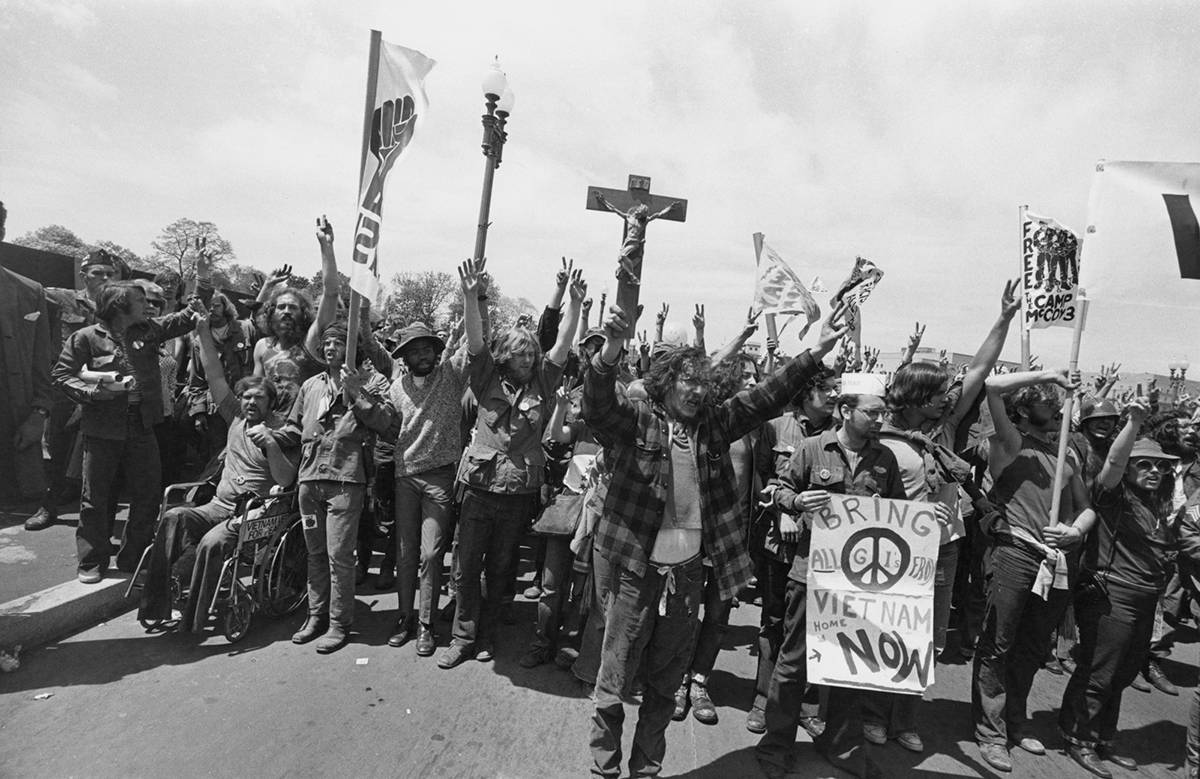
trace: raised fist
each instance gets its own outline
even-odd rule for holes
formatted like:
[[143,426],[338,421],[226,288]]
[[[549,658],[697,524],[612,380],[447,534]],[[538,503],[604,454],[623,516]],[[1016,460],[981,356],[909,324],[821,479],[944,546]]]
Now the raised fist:
[[373,113],[370,146],[371,151],[379,160],[382,167],[390,166],[411,140],[415,129],[416,118],[415,103],[410,95],[386,101]]

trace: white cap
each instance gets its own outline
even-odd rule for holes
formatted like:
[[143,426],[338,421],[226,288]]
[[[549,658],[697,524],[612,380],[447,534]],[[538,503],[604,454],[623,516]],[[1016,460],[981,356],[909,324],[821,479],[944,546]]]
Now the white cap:
[[886,393],[886,375],[879,373],[843,373],[840,378],[841,384],[840,393],[844,395],[869,395],[884,397]]

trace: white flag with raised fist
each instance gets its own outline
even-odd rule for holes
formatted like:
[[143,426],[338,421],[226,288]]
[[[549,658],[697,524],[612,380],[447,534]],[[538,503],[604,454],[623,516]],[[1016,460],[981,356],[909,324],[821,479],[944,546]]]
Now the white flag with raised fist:
[[374,94],[367,94],[374,106],[363,156],[350,280],[351,289],[376,303],[380,290],[377,250],[382,220],[382,202],[387,176],[412,141],[418,122],[428,107],[423,81],[436,63],[419,52],[380,40],[378,57],[369,64],[375,83]]

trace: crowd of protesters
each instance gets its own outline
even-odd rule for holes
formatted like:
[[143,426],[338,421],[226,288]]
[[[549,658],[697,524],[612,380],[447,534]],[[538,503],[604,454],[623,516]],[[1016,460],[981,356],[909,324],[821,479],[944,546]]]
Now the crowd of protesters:
[[[1191,566],[1200,565],[1200,413],[1179,397],[1110,397],[1118,373],[1107,369],[1093,388],[1062,370],[1001,371],[995,366],[1019,307],[1016,284],[1006,285],[998,317],[968,365],[914,361],[919,333],[899,367],[885,376],[839,343],[848,327],[837,313],[824,322],[814,346],[789,359],[771,338],[761,360],[742,349],[756,326],[752,317],[732,342],[711,353],[703,345],[704,310],[697,306],[694,338],[657,312],[654,338],[626,339],[641,312],[609,307],[593,322],[583,273],[564,260],[540,320],[498,330],[488,321],[488,275],[481,259],[459,266],[463,316],[440,331],[425,322],[348,323],[336,284],[326,284],[319,301],[289,286],[286,266],[263,283],[248,315],[210,281],[207,254],[186,286],[175,272],[133,281],[120,260],[100,249],[82,258],[80,289],[49,289],[0,268],[0,391],[9,408],[0,418],[0,462],[42,495],[25,529],[46,529],[79,484],[78,579],[98,583],[111,566],[131,572],[150,548],[139,616],[203,632],[221,561],[237,540],[229,525],[244,497],[294,487],[308,555],[308,613],[291,640],[326,654],[343,647],[351,635],[355,596],[376,551],[383,551],[377,582],[399,593],[390,646],[414,645],[442,669],[495,656],[497,628],[514,596],[521,543],[535,549],[537,616],[521,666],[558,665],[593,687],[592,774],[619,777],[625,700],[640,698],[628,769],[636,777],[659,773],[671,719],[718,720],[707,686],[735,600],[761,603],[757,672],[745,728],[761,737],[754,752],[766,776],[797,776],[797,732],[803,727],[826,760],[861,777],[877,772],[868,743],[923,752],[921,697],[807,684],[805,615],[811,514],[840,493],[933,502],[941,530],[933,602],[933,647],[972,660],[972,723],[982,759],[997,772],[1014,771],[1013,749],[1032,757],[1046,751],[1025,710],[1036,672],[1070,674],[1057,722],[1071,758],[1093,776],[1137,765],[1117,748],[1121,695],[1129,687],[1179,694],[1160,669],[1196,597]],[[216,493],[207,503],[159,512],[163,485],[195,476],[207,462]],[[1062,471],[1062,494],[1053,495],[1064,392],[1082,395]],[[316,230],[325,279],[338,278],[331,227],[322,218]],[[1191,777],[1200,762],[1200,698],[1193,705],[1186,755]],[[112,540],[119,494],[130,503],[120,545]],[[449,636],[436,634],[442,611],[451,614]],[[1166,628],[1154,639],[1156,611]]]

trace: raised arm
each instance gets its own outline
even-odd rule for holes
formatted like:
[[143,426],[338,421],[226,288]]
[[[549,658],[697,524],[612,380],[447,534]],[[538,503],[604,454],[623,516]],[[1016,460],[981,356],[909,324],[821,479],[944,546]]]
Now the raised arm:
[[333,246],[334,241],[333,228],[324,215],[316,220],[316,235],[320,248],[322,271],[323,290],[316,314],[316,330],[319,334],[336,319],[340,288],[337,264]]
[[741,332],[730,341],[712,354],[710,358],[712,364],[717,365],[731,358],[740,352],[749,338],[758,328],[756,321],[760,313],[755,313],[751,307]]
[[692,321],[694,326],[695,336],[694,345],[702,351],[706,351],[705,344],[705,329],[706,321],[704,308],[704,304],[696,304]]
[[1097,479],[1098,483],[1106,490],[1114,489],[1121,481],[1134,444],[1145,420],[1149,415],[1149,402],[1144,398],[1139,398],[1127,405],[1128,420],[1113,441]]
[[674,201],[659,211],[651,214],[647,218],[647,222],[666,216],[682,205],[681,201]]
[[561,268],[557,270],[555,280],[555,288],[547,307],[551,309],[557,309],[561,307],[570,280],[573,267],[573,259],[569,260],[565,257],[561,257],[562,264]]
[[266,303],[266,302],[277,287],[284,284],[290,279],[292,272],[292,266],[287,263],[272,271],[270,276],[265,279],[262,284],[256,298],[256,304],[260,306]]
[[486,259],[476,260],[465,260],[459,267],[458,271],[464,298],[464,328],[469,355],[480,355],[486,347],[486,343],[479,297],[480,285]]
[[570,270],[570,286],[569,297],[564,319],[560,326],[557,339],[553,347],[546,355],[547,360],[558,365],[564,365],[568,356],[579,315],[582,302],[586,296],[587,288],[580,269]]
[[[660,310],[656,313],[655,334],[654,343],[660,343],[663,339],[663,333],[666,319],[669,312],[669,304],[664,301]],[[601,317],[603,317],[603,311],[601,311]]]
[[[597,191],[594,194],[595,203],[603,208],[611,212],[625,216],[625,213],[617,208],[608,201],[601,192]],[[603,316],[603,311],[600,315]]]
[[967,367],[963,380],[962,392],[952,413],[954,419],[960,419],[968,412],[993,369],[1004,345],[1012,319],[1020,311],[1019,280],[1012,280],[1007,282],[1001,301],[1001,313],[975,355]]
[[566,444],[571,443],[573,438],[572,429],[565,425],[566,414],[570,404],[570,395],[564,386],[560,385],[556,390],[555,399],[555,405],[546,427],[546,436],[549,441]]
[[606,436],[611,440],[629,443],[637,438],[637,411],[623,394],[616,391],[616,377],[623,336],[628,326],[628,320],[619,306],[613,305],[603,323],[606,341],[584,374],[582,412],[584,420],[595,434]]
[[1002,397],[1025,387],[1046,383],[1055,383],[1067,389],[1074,389],[1076,385],[1067,376],[1067,371],[1044,370],[991,375],[985,381],[988,406],[993,422],[994,432],[989,452],[989,470],[993,476],[997,476],[1015,459],[1021,448],[1021,434],[1009,417]]
[[223,407],[223,401],[231,392],[220,358],[219,352],[211,331],[208,317],[198,315],[196,322],[196,335],[200,361],[200,365],[205,375],[214,406],[219,409]]

